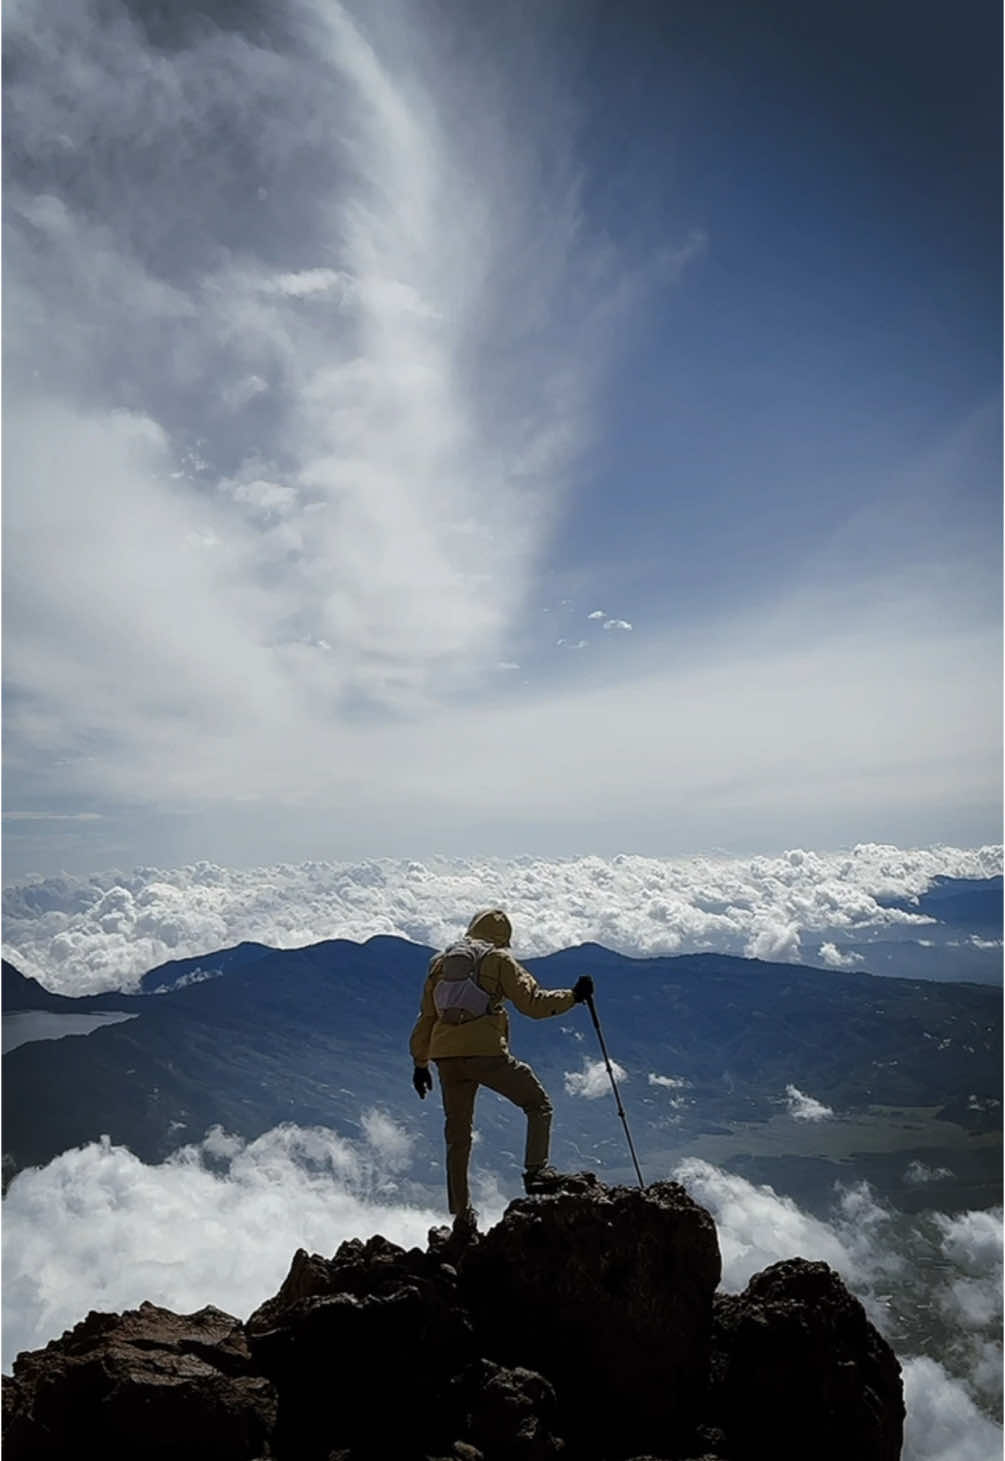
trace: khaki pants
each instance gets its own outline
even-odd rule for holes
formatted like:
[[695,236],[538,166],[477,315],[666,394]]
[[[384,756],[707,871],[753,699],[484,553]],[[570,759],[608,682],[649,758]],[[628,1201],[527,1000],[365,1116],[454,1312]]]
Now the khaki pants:
[[484,1085],[504,1096],[523,1110],[527,1117],[525,1168],[532,1168],[546,1164],[548,1159],[552,1108],[548,1095],[530,1066],[509,1055],[450,1057],[437,1060],[445,1114],[446,1163],[449,1212],[456,1215],[469,1207],[468,1169],[472,1140],[473,1117],[478,1086]]

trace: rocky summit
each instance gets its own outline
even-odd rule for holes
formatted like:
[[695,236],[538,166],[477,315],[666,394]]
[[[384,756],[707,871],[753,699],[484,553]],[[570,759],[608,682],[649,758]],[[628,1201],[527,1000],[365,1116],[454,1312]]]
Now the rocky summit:
[[4,1443],[9,1461],[96,1454],[106,1461],[139,1457],[193,1461],[551,1461],[803,1461],[898,1461],[905,1413],[900,1365],[861,1307],[829,1266],[794,1258],[757,1273],[741,1295],[716,1294],[722,1268],[714,1221],[676,1182],[655,1183],[643,1190],[605,1186],[589,1173],[558,1179],[550,1191],[512,1202],[499,1223],[483,1236],[433,1228],[426,1249],[405,1250],[378,1236],[343,1243],[331,1259],[298,1251],[282,1287],[243,1323],[211,1307],[183,1317],[149,1304],[120,1315],[93,1313],[60,1339],[16,1359],[12,1378],[4,1377]]

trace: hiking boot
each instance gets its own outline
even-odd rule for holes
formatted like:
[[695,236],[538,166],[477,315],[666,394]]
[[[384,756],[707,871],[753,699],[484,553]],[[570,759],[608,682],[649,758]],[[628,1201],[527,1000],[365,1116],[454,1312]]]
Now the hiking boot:
[[525,1192],[529,1195],[551,1192],[563,1181],[563,1175],[550,1165],[529,1169],[523,1173],[523,1183]]

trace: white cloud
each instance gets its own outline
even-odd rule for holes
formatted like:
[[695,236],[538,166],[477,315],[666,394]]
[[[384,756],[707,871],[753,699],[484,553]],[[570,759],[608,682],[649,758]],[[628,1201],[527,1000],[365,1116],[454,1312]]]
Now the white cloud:
[[351,1141],[325,1128],[279,1127],[250,1144],[216,1130],[202,1143],[182,1149],[160,1166],[145,1165],[126,1149],[102,1142],[66,1152],[46,1166],[18,1174],[4,1199],[4,1369],[21,1349],[39,1347],[94,1309],[118,1311],[147,1299],[185,1313],[211,1303],[242,1318],[278,1289],[298,1246],[330,1256],[343,1239],[379,1232],[406,1247],[424,1244],[428,1227],[445,1219],[441,1209],[408,1201],[397,1177],[403,1152],[385,1124],[372,1121],[363,1141]]
[[133,986],[145,971],[168,959],[194,956],[247,940],[288,948],[332,938],[362,939],[385,933],[441,948],[489,897],[505,905],[515,926],[515,948],[528,957],[591,941],[637,957],[710,951],[768,958],[799,959],[800,938],[833,927],[862,938],[925,924],[924,917],[879,906],[877,898],[905,897],[924,890],[934,875],[987,876],[1001,866],[999,848],[905,850],[865,843],[845,853],[787,853],[778,858],[711,858],[585,857],[555,861],[540,858],[316,861],[231,869],[205,861],[178,868],[34,879],[10,885],[4,892],[5,957],[58,993],[80,994]]
[[586,617],[591,620],[605,619],[606,617],[605,611],[601,610],[597,610],[590,612]]
[[794,1085],[789,1084],[785,1087],[789,1114],[796,1120],[816,1122],[829,1118],[833,1116],[833,1110],[820,1102],[798,1090]]
[[[606,425],[603,380],[643,303],[669,287],[704,244],[699,232],[638,265],[591,217],[567,50],[547,25],[527,24],[509,7],[412,6],[297,3],[275,29],[189,28],[183,6],[169,45],[156,45],[126,4],[12,7],[4,29],[8,54],[5,270],[7,793],[26,812],[94,806],[116,827],[12,827],[7,866],[26,870],[212,857],[226,862],[495,848],[499,853],[647,850],[785,845],[788,840],[980,840],[1000,799],[1000,629],[975,558],[931,528],[933,503],[977,534],[982,520],[953,501],[998,426],[996,404],[904,472],[898,493],[849,518],[762,609],[730,605],[682,635],[655,601],[642,644],[624,620],[591,610],[626,642],[600,684],[594,656],[538,664],[526,697],[506,708],[495,663],[523,643],[542,572],[559,568],[567,585],[584,565],[558,560],[585,450]],[[258,481],[281,483],[297,497],[268,512],[228,490]],[[902,561],[902,543],[926,521],[940,571]],[[851,572],[878,543],[898,555]]]
[[[756,1186],[695,1157],[679,1162],[673,1174],[715,1217],[723,1263],[722,1289],[739,1293],[753,1274],[768,1265],[796,1255],[830,1264],[863,1302],[871,1319],[892,1343],[903,1366],[907,1411],[903,1461],[987,1461],[1001,1454],[1002,1430],[989,1416],[998,1412],[1001,1388],[1000,1307],[1000,1212],[968,1214],[960,1221],[944,1219],[932,1234],[904,1221],[876,1201],[866,1183],[842,1190],[830,1222],[811,1216],[768,1186]],[[941,1364],[930,1356],[916,1355],[900,1335],[900,1320],[888,1304],[891,1292],[900,1292],[908,1310],[917,1302],[915,1328],[930,1335],[932,1294],[924,1286],[911,1290],[936,1255],[949,1264],[972,1261],[980,1254],[985,1265],[979,1286],[987,1301],[983,1310],[953,1311],[949,1293],[959,1281],[957,1274],[936,1298],[936,1307],[957,1329],[949,1354],[940,1353]],[[997,1249],[992,1235],[996,1223],[999,1230]],[[938,1244],[939,1233],[950,1246]]]
[[[612,1092],[610,1080],[604,1060],[584,1057],[581,1072],[564,1072],[565,1091],[572,1096],[579,1096],[589,1100],[594,1100]],[[620,1084],[628,1080],[628,1074],[616,1061],[612,1061],[611,1065],[616,1081]]]
[[950,1169],[943,1167],[932,1168],[919,1160],[913,1160],[905,1170],[902,1180],[909,1185],[918,1185],[941,1180],[952,1177],[953,1173]]
[[366,1141],[378,1161],[389,1172],[397,1172],[407,1167],[411,1159],[412,1147],[412,1137],[386,1112],[374,1109],[363,1113],[361,1124]]
[[669,1089],[678,1089],[686,1087],[689,1084],[685,1078],[678,1078],[650,1073],[648,1077],[648,1084],[665,1087]]
[[927,1357],[915,1357],[907,1360],[903,1367],[907,1416],[905,1424],[904,1461],[997,1461],[1002,1453],[1002,1429],[980,1411],[964,1386],[950,1376],[939,1362]]
[[336,292],[341,296],[353,287],[353,279],[344,272],[327,268],[318,267],[279,275],[273,279],[263,281],[263,290],[297,298],[304,298],[312,295]]
[[[403,1246],[424,1245],[428,1227],[446,1220],[440,1204],[442,1169],[437,1161],[432,1190],[407,1179],[413,1133],[384,1113],[363,1113],[360,1136],[351,1140],[329,1129],[282,1126],[249,1143],[218,1128],[155,1167],[104,1141],[66,1152],[44,1167],[23,1171],[13,1181],[4,1202],[4,1369],[22,1349],[41,1347],[91,1310],[120,1311],[148,1299],[184,1313],[212,1303],[242,1318],[278,1288],[298,1246],[330,1256],[343,1239],[380,1233]],[[994,1410],[995,1325],[1000,1328],[1000,1214],[966,1214],[905,1224],[877,1202],[864,1183],[843,1191],[829,1222],[804,1213],[793,1201],[691,1157],[670,1173],[712,1212],[718,1226],[725,1292],[737,1292],[764,1266],[796,1255],[831,1263],[891,1339],[903,1364],[908,1411],[904,1461],[982,1461],[1000,1450],[1001,1431],[978,1406]],[[931,1256],[940,1257],[946,1280],[937,1305],[957,1327],[957,1339],[938,1360],[916,1354],[902,1343],[886,1297],[900,1285],[910,1305],[911,1285],[932,1270]],[[472,1176],[483,1229],[498,1221],[508,1199],[496,1174],[479,1165]],[[968,1306],[953,1298],[961,1280],[975,1283]],[[920,1222],[928,1221],[934,1244],[927,1250]],[[930,1292],[921,1288],[919,1314],[928,1312]]]
[[[346,790],[387,780],[359,769],[383,763],[408,722],[493,696],[485,678],[523,611],[579,453],[592,436],[596,388],[649,281],[615,247],[584,230],[561,60],[501,13],[491,24],[496,44],[456,50],[454,32],[409,8],[303,4],[291,12],[283,50],[215,24],[168,48],[153,47],[125,7],[88,4],[42,12],[18,6],[7,19],[5,41],[14,62],[6,96],[14,161],[5,178],[12,222],[6,239],[8,444],[6,456],[8,775],[53,799],[85,785],[121,806],[223,803],[234,810],[249,795],[318,805],[318,767],[328,766],[322,801],[344,821]],[[88,138],[87,169],[53,163],[53,136]],[[495,73],[512,63],[521,75],[521,108],[511,109]],[[52,352],[51,319],[60,320],[59,351]]]
[[716,1220],[723,1263],[722,1287],[729,1292],[740,1292],[754,1274],[770,1264],[795,1255],[828,1262],[856,1291],[871,1282],[876,1262],[887,1263],[887,1257],[869,1235],[870,1224],[835,1227],[802,1211],[792,1199],[779,1195],[769,1186],[758,1186],[697,1158],[686,1158],[673,1169],[676,1180],[682,1181],[696,1200],[709,1208]]
[[797,962],[801,961],[800,931],[796,923],[788,923],[770,914],[760,913],[753,919],[753,929],[743,949],[747,957],[773,962]]
[[952,1216],[938,1215],[936,1222],[943,1236],[943,1250],[946,1256],[956,1262],[989,1272],[1002,1269],[1002,1213],[1000,1208],[986,1211],[973,1211]]
[[820,944],[817,956],[820,961],[829,967],[846,969],[864,963],[863,955],[852,952],[843,954],[831,940]]

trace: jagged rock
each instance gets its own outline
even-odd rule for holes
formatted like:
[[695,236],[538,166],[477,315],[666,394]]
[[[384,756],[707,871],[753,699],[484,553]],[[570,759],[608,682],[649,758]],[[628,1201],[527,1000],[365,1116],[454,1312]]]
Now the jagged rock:
[[407,1252],[379,1236],[364,1244],[355,1239],[341,1245],[332,1261],[299,1250],[280,1292],[254,1312],[246,1326],[254,1363],[276,1386],[279,1408],[274,1442],[279,1455],[303,1461],[326,1461],[333,1449],[346,1448],[353,1458],[392,1456],[403,1458],[446,1449],[463,1430],[457,1405],[450,1406],[451,1381],[472,1359],[471,1322],[457,1298],[457,1279],[439,1259],[416,1248]]
[[677,1183],[656,1183],[645,1189],[602,1187],[590,1173],[546,1193],[511,1203],[503,1218],[459,1263],[461,1291],[474,1319],[479,1352],[507,1365],[523,1364],[543,1372],[555,1385],[560,1403],[559,1431],[585,1455],[625,1456],[642,1450],[680,1454],[700,1417],[707,1383],[713,1293],[720,1278],[721,1262],[713,1219]]
[[797,1258],[778,1263],[753,1276],[743,1294],[717,1296],[715,1304],[714,1410],[727,1435],[730,1456],[742,1461],[769,1456],[775,1461],[801,1461],[810,1454],[818,1461],[896,1461],[900,1457],[905,1410],[900,1367],[895,1354],[868,1319],[863,1308],[828,1265]]
[[19,1356],[4,1389],[4,1443],[14,1461],[44,1461],[92,1451],[104,1460],[196,1461],[517,1461],[804,1461],[897,1461],[904,1416],[900,1366],[859,1305],[827,1265],[791,1259],[754,1276],[743,1295],[713,1297],[721,1266],[713,1220],[675,1183],[658,1183],[646,1189],[605,1188],[589,1173],[510,1205],[498,1226],[459,1245],[434,1231],[428,1250],[405,1250],[380,1237],[343,1243],[331,1260],[299,1249],[280,1291],[242,1324],[213,1308],[182,1317],[148,1304],[120,1316],[94,1313],[46,1349]]
[[378,1234],[364,1242],[356,1238],[342,1242],[332,1260],[299,1248],[294,1256],[289,1273],[275,1296],[262,1304],[248,1319],[246,1327],[249,1334],[273,1328],[298,1301],[308,1298],[350,1294],[360,1297],[374,1297],[394,1293],[406,1282],[436,1278],[442,1265],[430,1260],[430,1255],[417,1248],[406,1251]]
[[508,1369],[484,1360],[469,1367],[461,1379],[459,1388],[467,1394],[465,1431],[486,1461],[550,1461],[564,1453],[564,1442],[551,1431],[557,1409],[554,1387],[542,1375],[522,1367]]
[[104,1461],[141,1456],[175,1461],[181,1453],[191,1460],[240,1461],[269,1455],[269,1440],[276,1418],[276,1397],[270,1382],[254,1370],[239,1320],[211,1306],[183,1317],[148,1303],[120,1315],[91,1312],[86,1319],[42,1350],[20,1354],[13,1364],[13,1380],[5,1383],[4,1448],[11,1461],[96,1454]]

